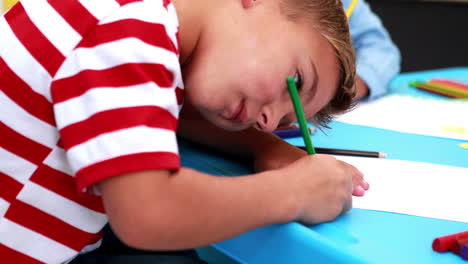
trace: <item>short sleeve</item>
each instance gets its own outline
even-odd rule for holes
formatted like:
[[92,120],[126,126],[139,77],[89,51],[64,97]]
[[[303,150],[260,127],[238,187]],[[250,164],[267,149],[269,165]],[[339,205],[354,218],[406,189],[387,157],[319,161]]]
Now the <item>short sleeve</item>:
[[181,76],[176,38],[177,17],[160,1],[142,1],[125,5],[115,12],[98,23],[93,29],[89,31],[80,43],[66,59],[52,83],[51,90],[56,120],[62,144],[66,152],[68,161],[75,175],[79,190],[113,176],[137,171],[157,169],[177,169],[180,165],[176,136],[179,107],[176,90],[180,84]]

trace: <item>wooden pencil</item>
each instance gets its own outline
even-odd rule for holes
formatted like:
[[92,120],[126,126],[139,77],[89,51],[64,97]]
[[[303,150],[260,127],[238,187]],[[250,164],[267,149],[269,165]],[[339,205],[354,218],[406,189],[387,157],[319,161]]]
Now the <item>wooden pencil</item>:
[[[325,148],[315,147],[316,153],[322,154],[339,155],[354,156],[365,157],[384,158],[388,156],[387,154],[382,152],[368,151],[355,150],[343,149]],[[304,150],[306,150],[306,148],[302,146],[297,146],[300,148]]]

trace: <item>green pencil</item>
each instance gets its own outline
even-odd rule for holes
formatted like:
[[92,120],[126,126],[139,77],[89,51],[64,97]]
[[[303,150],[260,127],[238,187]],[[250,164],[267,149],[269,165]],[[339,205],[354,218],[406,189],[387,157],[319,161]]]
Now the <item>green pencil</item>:
[[294,78],[292,76],[288,76],[286,80],[291,99],[292,101],[297,118],[302,135],[308,154],[316,154],[314,147],[312,143],[311,138],[309,131],[308,126],[300,100],[296,86]]

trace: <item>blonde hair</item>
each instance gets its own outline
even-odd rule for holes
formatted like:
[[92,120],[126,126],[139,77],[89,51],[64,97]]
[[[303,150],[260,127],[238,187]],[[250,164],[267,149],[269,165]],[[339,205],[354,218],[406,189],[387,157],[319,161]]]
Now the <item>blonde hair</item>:
[[281,11],[287,18],[293,21],[304,21],[311,24],[311,27],[321,34],[331,44],[335,51],[339,67],[339,77],[336,91],[330,102],[322,109],[312,117],[311,121],[316,124],[327,128],[327,124],[332,120],[334,115],[345,112],[353,107],[353,99],[355,95],[355,75],[356,77],[355,55],[351,40],[347,18],[340,0],[282,0],[280,5]]

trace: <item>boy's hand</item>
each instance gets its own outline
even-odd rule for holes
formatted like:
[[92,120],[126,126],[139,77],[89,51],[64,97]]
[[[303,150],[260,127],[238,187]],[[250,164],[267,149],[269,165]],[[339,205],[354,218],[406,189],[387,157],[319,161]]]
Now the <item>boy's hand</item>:
[[351,208],[352,202],[353,185],[355,180],[362,176],[354,167],[331,156],[330,155],[307,155],[288,166],[281,169],[280,170],[284,177],[288,177],[286,184],[292,188],[291,193],[295,198],[294,203],[298,204],[296,220],[308,224],[313,224],[330,221]]
[[[255,156],[254,168],[258,172],[269,170],[282,168],[308,155],[306,152],[286,142],[275,142],[261,149],[261,151],[257,152]],[[349,167],[352,176],[353,188],[353,196],[363,196],[369,188],[369,184],[365,181],[362,173],[358,169],[351,165],[342,161],[338,161]],[[314,173],[310,171],[309,176],[314,178]]]
[[366,83],[365,83],[363,79],[362,79],[358,76],[356,76],[356,94],[354,98],[354,100],[358,100],[365,97],[369,95],[369,89]]

